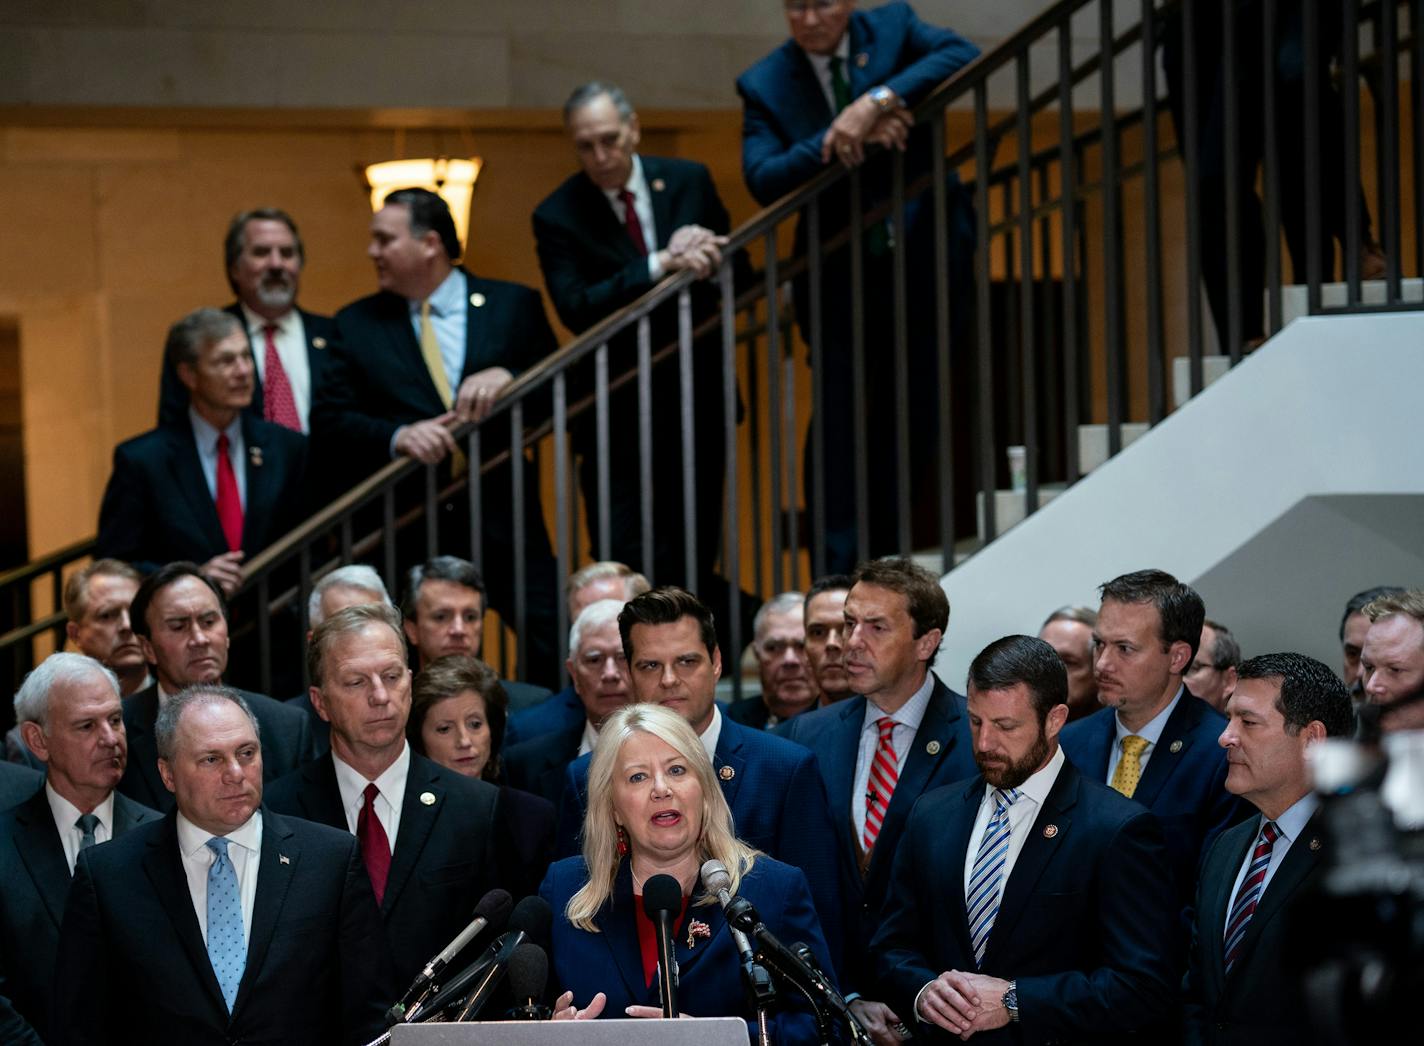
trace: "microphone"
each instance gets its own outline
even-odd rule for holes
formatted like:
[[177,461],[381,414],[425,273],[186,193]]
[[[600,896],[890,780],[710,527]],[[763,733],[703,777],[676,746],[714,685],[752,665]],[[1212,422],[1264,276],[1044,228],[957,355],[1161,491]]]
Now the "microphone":
[[511,959],[508,975],[511,990],[517,1005],[508,1011],[508,1018],[515,1020],[549,1020],[553,1011],[543,1002],[548,978],[548,956],[542,947],[527,940],[516,948]]
[[[710,859],[703,864],[700,871],[701,879],[705,888],[716,896],[724,910],[732,903],[730,876],[724,864],[718,860]],[[754,963],[754,953],[746,934],[733,925],[730,929],[743,964]]]
[[659,992],[664,1018],[677,1018],[680,1012],[676,1002],[677,980],[677,968],[673,953],[672,928],[675,913],[681,914],[683,899],[681,886],[673,876],[663,874],[651,877],[643,885],[643,904],[645,912],[657,928],[658,960],[661,972]]
[[[750,1008],[757,1016],[758,1043],[766,1044],[770,1043],[770,1035],[766,1014],[777,1001],[776,989],[768,970],[756,960],[754,951],[745,933],[729,923],[729,929],[739,954],[743,982]],[[724,864],[712,858],[702,865],[700,874],[704,887],[716,896],[724,909],[731,903],[731,878]]]
[[752,904],[744,898],[736,897],[727,906],[728,922],[757,940],[760,957],[777,973],[796,985],[807,994],[822,1001],[853,1028],[858,1027],[858,1023],[843,998],[816,963],[807,964],[791,949],[782,944],[763,923]]
[[548,902],[538,895],[532,895],[522,899],[515,908],[508,921],[509,928],[524,931],[529,941],[538,946],[547,953],[550,946],[553,911]]
[[[508,924],[510,928],[490,950],[488,966],[476,988],[468,997],[457,1019],[462,1021],[470,1019],[484,1007],[508,972],[519,947],[526,942],[549,941],[553,915],[549,903],[539,896],[530,896],[521,900],[510,917]],[[545,978],[547,978],[547,960],[545,960]]]
[[490,925],[500,930],[509,919],[512,902],[511,895],[504,889],[494,889],[485,894],[476,905],[472,921],[439,953],[427,963],[400,1001],[391,1007],[386,1014],[387,1024],[405,1023],[408,1014],[430,997],[437,987],[435,980],[449,963],[480,933]]

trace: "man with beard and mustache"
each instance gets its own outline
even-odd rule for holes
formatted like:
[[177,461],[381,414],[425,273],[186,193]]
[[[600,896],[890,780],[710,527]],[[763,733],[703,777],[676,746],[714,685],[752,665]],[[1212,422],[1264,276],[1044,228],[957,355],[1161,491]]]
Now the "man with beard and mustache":
[[[223,308],[240,322],[252,349],[256,372],[256,383],[249,411],[253,416],[307,434],[310,405],[322,379],[333,334],[332,318],[304,311],[296,305],[305,258],[304,247],[294,219],[282,209],[267,207],[242,212],[231,220],[224,241],[224,255],[228,280],[237,300]],[[159,403],[159,424],[182,421],[189,398],[172,365],[164,364]]]
[[930,792],[914,808],[895,859],[882,924],[871,945],[889,1003],[913,1024],[916,1037],[945,1042],[952,1035],[995,1043],[1158,1041],[1175,1006],[1176,971],[1165,943],[1172,938],[1177,905],[1160,884],[1170,876],[1161,828],[1150,812],[1076,770],[1059,749],[1058,736],[1068,716],[1066,670],[1053,648],[1035,637],[1009,636],[993,642],[975,658],[968,672],[968,714],[979,777]]

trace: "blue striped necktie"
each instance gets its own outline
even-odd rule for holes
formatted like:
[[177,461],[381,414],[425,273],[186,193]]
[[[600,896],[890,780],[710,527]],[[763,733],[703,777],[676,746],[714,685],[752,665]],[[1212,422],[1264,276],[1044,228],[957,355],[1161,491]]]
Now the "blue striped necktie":
[[214,836],[205,845],[216,855],[207,876],[207,951],[229,1012],[232,1011],[245,967],[246,947],[241,900],[236,872],[228,853],[229,839]]
[[1258,905],[1271,859],[1274,843],[1279,836],[1279,830],[1274,822],[1267,821],[1262,824],[1247,872],[1240,885],[1226,925],[1224,941],[1224,971],[1228,974],[1239,957],[1247,926]]
[[999,908],[1005,866],[1011,835],[1008,810],[1021,796],[1019,789],[1011,788],[1007,790],[995,789],[995,809],[987,825],[972,868],[966,899],[969,926],[977,966],[981,966],[989,937]]

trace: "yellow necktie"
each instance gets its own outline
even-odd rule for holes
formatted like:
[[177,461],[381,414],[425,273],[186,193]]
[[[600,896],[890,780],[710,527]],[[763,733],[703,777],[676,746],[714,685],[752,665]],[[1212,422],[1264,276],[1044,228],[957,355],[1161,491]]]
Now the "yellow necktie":
[[1111,782],[1111,787],[1127,797],[1132,797],[1139,783],[1141,772],[1141,755],[1149,743],[1145,738],[1135,735],[1130,735],[1123,738],[1121,743],[1122,752]]
[[428,299],[421,302],[420,313],[420,343],[422,355],[438,394],[447,410],[452,406],[453,396],[436,335],[430,316],[430,304]]

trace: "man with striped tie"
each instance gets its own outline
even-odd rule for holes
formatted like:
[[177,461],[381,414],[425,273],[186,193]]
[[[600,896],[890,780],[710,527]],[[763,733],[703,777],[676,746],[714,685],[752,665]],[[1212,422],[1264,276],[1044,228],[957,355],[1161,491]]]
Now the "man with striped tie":
[[1009,636],[991,643],[972,662],[968,678],[968,715],[979,776],[967,783],[933,790],[916,804],[896,855],[881,927],[871,944],[889,1003],[916,1019],[915,1036],[932,1042],[981,1035],[988,1044],[1167,1042],[1177,994],[1170,946],[1175,914],[1161,829],[1152,813],[1078,771],[1064,757],[1056,741],[1067,716],[1067,673],[1051,645],[1032,637]]
[[1352,705],[1345,685],[1324,664],[1299,654],[1283,653],[1252,657],[1238,668],[1238,684],[1227,705],[1229,720],[1218,741],[1229,757],[1226,789],[1250,802],[1260,814],[1222,834],[1207,853],[1197,892],[1195,931],[1185,986],[1187,1043],[1293,1043],[1310,1040],[1299,979],[1287,974],[1284,945],[1287,926],[1285,910],[1292,897],[1306,889],[1322,865],[1323,834],[1319,822],[1320,799],[1312,792],[1306,750],[1324,737],[1350,736],[1353,729]]

